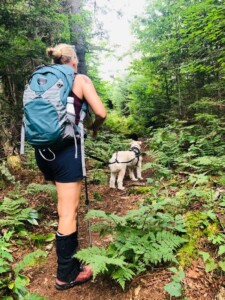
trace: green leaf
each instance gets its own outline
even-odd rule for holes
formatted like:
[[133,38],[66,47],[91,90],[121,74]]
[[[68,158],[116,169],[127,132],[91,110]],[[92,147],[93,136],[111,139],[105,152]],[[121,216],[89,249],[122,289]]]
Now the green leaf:
[[221,269],[225,272],[225,261],[220,261],[218,264]]
[[153,183],[154,181],[154,179],[152,178],[147,178],[147,183]]
[[90,248],[84,249],[80,251],[79,250],[75,256],[75,257],[89,265],[93,268],[93,277],[95,278],[98,273],[107,273],[108,270],[110,266],[115,266],[120,268],[125,269],[127,264],[122,256],[119,258],[107,257],[107,253],[105,248],[100,249],[96,247],[92,247]]
[[164,289],[168,292],[170,296],[179,297],[182,295],[182,287],[180,283],[172,281],[173,282],[171,282],[164,286]]
[[15,270],[14,270],[17,275],[20,270],[24,270],[25,268],[35,264],[38,260],[39,258],[46,257],[47,255],[47,253],[43,251],[39,250],[36,251],[31,253],[30,253],[25,256],[22,261],[21,261],[16,265]]
[[205,262],[210,258],[210,254],[207,252],[200,251],[199,254],[202,255],[203,259],[204,263]]
[[221,255],[225,253],[225,245],[220,245],[222,246],[219,246],[218,254]]
[[206,273],[207,272],[211,272],[211,271],[216,269],[218,266],[214,259],[212,258],[208,259],[208,260],[205,266]]
[[35,293],[29,293],[25,296],[24,300],[48,300],[48,299],[41,296]]

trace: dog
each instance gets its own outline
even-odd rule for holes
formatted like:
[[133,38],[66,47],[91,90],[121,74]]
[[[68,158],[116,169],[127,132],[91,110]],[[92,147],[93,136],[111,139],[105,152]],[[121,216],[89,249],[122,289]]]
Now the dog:
[[[110,188],[116,188],[116,176],[117,178],[117,186],[119,190],[124,190],[123,182],[126,171],[127,168],[129,172],[129,176],[132,181],[136,181],[139,179],[143,179],[141,173],[142,160],[141,151],[140,152],[142,142],[140,141],[132,141],[130,144],[130,150],[126,151],[119,151],[113,154],[110,160],[109,161],[109,167],[111,172],[110,179]],[[135,169],[137,174],[137,179],[134,174],[134,173]]]

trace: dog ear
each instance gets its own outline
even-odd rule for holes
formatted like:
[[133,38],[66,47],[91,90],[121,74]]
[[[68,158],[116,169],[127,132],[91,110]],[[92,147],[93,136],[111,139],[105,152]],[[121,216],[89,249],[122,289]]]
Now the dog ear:
[[138,141],[137,143],[141,146],[142,145],[142,141]]

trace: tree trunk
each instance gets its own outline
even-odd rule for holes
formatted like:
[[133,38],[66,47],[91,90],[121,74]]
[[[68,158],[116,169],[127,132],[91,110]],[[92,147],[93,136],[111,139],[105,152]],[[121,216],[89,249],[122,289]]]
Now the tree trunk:
[[[78,72],[83,74],[87,74],[86,58],[87,46],[85,35],[82,24],[81,24],[77,22],[71,26],[72,30],[71,39],[71,43],[75,46],[79,62],[78,67]],[[84,5],[85,1],[83,0],[68,0],[68,3],[70,7],[70,11],[72,15],[81,15],[82,13],[82,9]]]

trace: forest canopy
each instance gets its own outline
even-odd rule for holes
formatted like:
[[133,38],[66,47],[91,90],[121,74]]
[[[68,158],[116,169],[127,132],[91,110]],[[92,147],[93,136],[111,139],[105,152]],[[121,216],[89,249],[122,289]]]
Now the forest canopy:
[[[138,58],[133,60],[125,76],[116,73],[113,81],[107,83],[102,80],[98,67],[101,63],[101,52],[106,50],[107,34],[104,30],[104,24],[99,23],[97,27],[93,22],[95,12],[99,9],[95,1],[88,0],[70,1],[28,1],[24,0],[16,1],[5,1],[0,10],[0,48],[2,56],[0,64],[0,105],[2,113],[0,117],[0,142],[3,150],[1,156],[13,153],[19,147],[20,129],[22,117],[22,97],[24,86],[32,71],[35,67],[43,63],[48,63],[45,53],[46,47],[61,42],[71,43],[76,46],[80,63],[78,71],[89,75],[93,80],[102,99],[107,103],[109,111],[107,125],[109,130],[127,133],[135,133],[142,136],[150,133],[152,129],[165,126],[177,119],[192,123],[208,124],[219,120],[223,123],[224,113],[225,39],[224,35],[225,27],[225,1],[215,0],[193,1],[147,0],[144,15],[134,18],[132,25],[133,33],[136,38],[136,44],[130,49],[131,53],[139,53]],[[99,43],[92,43],[92,38],[99,35]],[[86,7],[93,7],[92,13]]]

